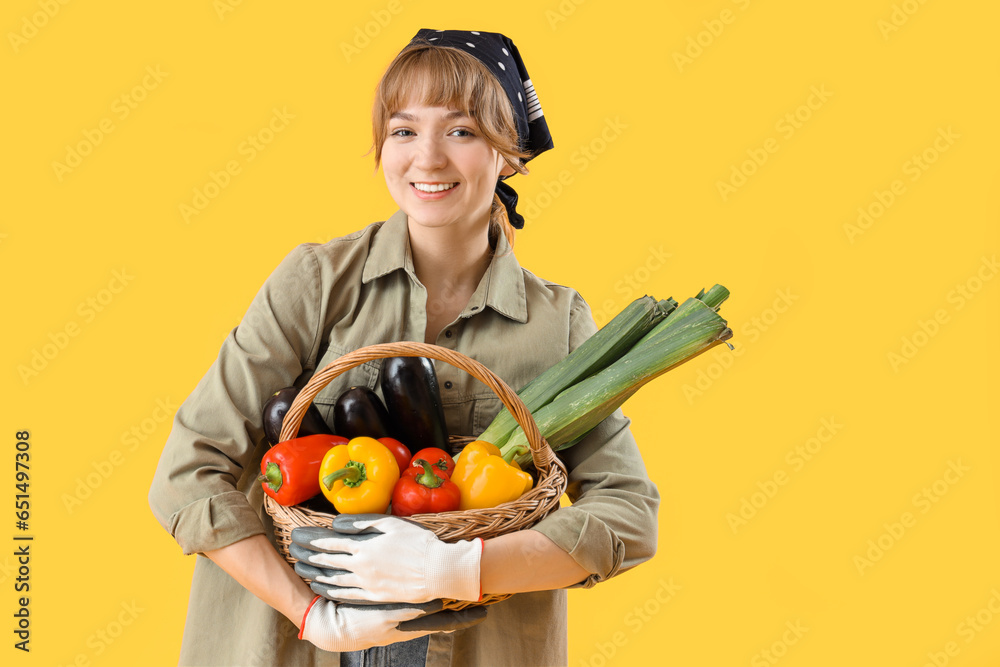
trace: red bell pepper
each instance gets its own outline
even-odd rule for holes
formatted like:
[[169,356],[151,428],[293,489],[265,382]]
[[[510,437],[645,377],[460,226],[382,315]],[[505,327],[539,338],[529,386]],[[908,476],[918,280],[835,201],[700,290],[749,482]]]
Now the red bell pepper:
[[[417,461],[424,460],[430,463],[435,473],[449,480],[455,467],[455,462],[451,455],[441,448],[429,447],[416,452],[409,463],[407,467],[415,470],[417,475],[423,474],[423,466]],[[409,474],[409,469],[401,469],[401,472]]]
[[287,506],[295,505],[305,501],[320,493],[319,478],[319,470],[323,459],[327,452],[334,447],[348,443],[348,439],[341,436],[319,434],[292,439],[278,443],[265,454],[261,461],[261,475],[257,478],[262,484],[264,492],[282,505]]
[[406,517],[416,514],[444,512],[458,509],[462,494],[454,483],[437,473],[426,460],[420,459],[418,462],[423,470],[423,474],[410,475],[409,473],[398,481],[393,491],[392,502],[392,515]]
[[401,474],[409,466],[411,457],[409,448],[398,440],[390,437],[384,437],[376,439],[391,451],[396,461]]

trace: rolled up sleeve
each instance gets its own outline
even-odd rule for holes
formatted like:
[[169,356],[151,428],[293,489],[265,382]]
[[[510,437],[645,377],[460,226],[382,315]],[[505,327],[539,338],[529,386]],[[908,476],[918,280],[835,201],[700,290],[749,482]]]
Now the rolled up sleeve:
[[261,411],[268,398],[277,390],[293,384],[317,351],[320,335],[319,266],[311,248],[306,244],[293,250],[272,273],[254,299],[239,325],[226,337],[216,361],[177,411],[149,491],[149,504],[157,520],[176,539],[186,555],[220,548],[254,535],[266,533],[258,512],[248,500],[249,479],[257,473],[247,468],[264,436]]
[[592,573],[586,580],[572,587],[591,587],[652,558],[657,547],[657,515],[660,496],[655,485],[648,477],[635,441],[629,429],[630,421],[619,410],[603,421],[585,439],[561,454],[569,472],[568,497],[573,505],[560,508],[532,528],[548,537],[571,556],[584,569]]
[[[656,551],[659,493],[654,483],[649,479],[637,444],[629,428],[631,421],[618,409],[577,444],[559,453],[568,470],[567,496],[573,505],[561,508],[531,528],[545,535],[566,552],[584,569],[593,574],[570,588],[589,588],[652,558]],[[572,312],[570,350],[574,349],[597,330],[588,307],[580,297]]]

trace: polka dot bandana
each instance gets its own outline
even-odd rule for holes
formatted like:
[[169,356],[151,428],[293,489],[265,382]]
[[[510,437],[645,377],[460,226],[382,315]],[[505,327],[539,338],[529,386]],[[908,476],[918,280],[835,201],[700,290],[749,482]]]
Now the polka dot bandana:
[[[516,47],[510,39],[500,33],[469,31],[420,29],[411,41],[427,42],[436,46],[454,47],[473,55],[491,71],[501,84],[511,103],[514,113],[520,148],[532,154],[525,162],[554,146],[540,103],[524,64]],[[496,192],[507,210],[509,220],[515,228],[522,229],[525,221],[516,211],[517,193],[507,184],[502,181],[508,177],[501,177],[497,184]]]

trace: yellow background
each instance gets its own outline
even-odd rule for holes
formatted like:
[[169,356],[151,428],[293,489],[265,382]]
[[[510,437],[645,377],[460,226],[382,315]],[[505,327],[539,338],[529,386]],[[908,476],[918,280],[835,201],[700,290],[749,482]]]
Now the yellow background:
[[[0,243],[4,319],[0,443],[5,460],[0,595],[4,664],[176,664],[192,564],[152,518],[145,496],[169,423],[162,406],[176,406],[190,392],[268,274],[297,242],[328,240],[389,216],[395,209],[369,156],[369,104],[379,72],[419,27],[494,30],[513,36],[527,62],[557,146],[511,182],[534,210],[516,248],[524,267],[577,289],[591,302],[600,324],[643,292],[680,300],[719,282],[733,293],[721,311],[735,332],[735,351],[720,347],[644,389],[625,406],[661,497],[659,552],[653,561],[593,590],[571,592],[570,664],[779,665],[1000,665],[1000,571],[997,391],[1000,284],[990,263],[998,251],[998,7],[982,2],[732,0],[654,3],[557,0],[482,4],[405,0],[318,4],[15,0],[2,9],[3,162]],[[14,650],[14,433],[31,430],[31,654]],[[234,159],[241,170],[187,223],[179,210]],[[268,126],[276,108],[295,116],[251,162],[239,146]],[[103,125],[114,128],[69,173],[53,167]],[[879,197],[890,204],[864,229],[849,233],[861,207],[879,213]],[[64,500],[103,469],[107,473],[78,504]],[[736,169],[746,178],[724,198],[718,188]],[[142,99],[123,117],[122,95]],[[815,453],[800,465],[795,449],[811,446]],[[40,371],[22,378],[37,351]]]

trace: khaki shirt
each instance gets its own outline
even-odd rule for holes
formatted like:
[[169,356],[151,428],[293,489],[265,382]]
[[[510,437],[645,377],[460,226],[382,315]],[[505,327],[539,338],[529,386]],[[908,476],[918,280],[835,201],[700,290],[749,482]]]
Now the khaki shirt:
[[[338,356],[368,344],[425,339],[426,291],[415,275],[409,247],[406,215],[400,210],[389,219],[323,245],[303,244],[293,250],[266,281],[240,323],[225,340],[216,361],[177,412],[148,496],[154,515],[187,554],[198,554],[180,657],[182,665],[339,665],[339,654],[322,651],[299,639],[293,624],[242,587],[201,553],[262,533],[274,543],[272,522],[264,509],[261,485],[255,481],[267,445],[262,428],[262,407],[273,392],[307,378]],[[656,544],[659,493],[647,475],[627,420],[618,410],[577,445],[559,454],[569,470],[568,505],[534,526],[572,556],[591,576],[573,587],[590,587],[653,557]],[[521,268],[501,234],[492,262],[462,314],[442,331],[435,343],[477,359],[517,390],[574,349],[597,330],[587,305],[577,291],[545,281]],[[565,589],[515,595],[489,608],[488,619],[476,627],[450,634],[431,635],[427,665],[554,665],[567,663],[567,603]],[[443,362],[435,362],[450,434],[474,435],[483,431],[502,407],[498,398],[476,379]],[[369,362],[336,378],[313,401],[330,424],[335,399],[350,386],[367,386],[378,391],[379,362]]]

